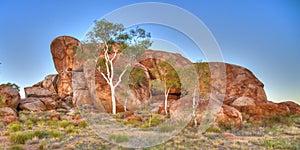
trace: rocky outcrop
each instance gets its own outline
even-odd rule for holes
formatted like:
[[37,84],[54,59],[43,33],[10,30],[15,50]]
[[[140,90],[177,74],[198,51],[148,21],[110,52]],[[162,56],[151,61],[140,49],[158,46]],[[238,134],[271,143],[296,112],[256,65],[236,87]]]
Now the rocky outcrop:
[[41,99],[37,98],[25,98],[27,99],[22,99],[22,100],[19,107],[22,110],[37,111],[44,111],[46,110],[46,106]]
[[17,107],[20,101],[20,95],[18,90],[10,86],[0,86],[0,97],[1,95],[0,103],[2,107],[9,107],[15,110]]
[[1,108],[0,109],[0,126],[2,125],[6,125],[10,123],[18,120],[18,118],[17,114],[15,110],[9,107],[3,107]]
[[0,86],[0,125],[6,125],[17,120],[18,118],[16,109],[20,101],[20,96],[18,90],[10,86]]
[[252,98],[255,102],[259,101],[263,102],[267,101],[267,98],[264,90],[264,86],[262,82],[258,80],[252,72],[245,68],[239,66],[228,64],[226,64],[226,95],[224,103],[229,105],[235,100],[238,98],[243,97],[247,97]]
[[76,39],[72,37],[68,36],[60,36],[52,41],[50,46],[53,59],[55,67],[58,73],[58,74],[49,75],[42,81],[36,84],[31,87],[27,87],[24,89],[25,91],[26,98],[21,101],[19,108],[22,110],[38,111],[51,110],[58,108],[63,108],[70,109],[73,105],[72,99],[73,95],[72,82],[72,71],[75,55],[76,49],[80,42]]
[[[215,125],[220,127],[229,126],[233,128],[236,128],[241,126],[243,121],[242,115],[238,110],[233,107],[223,104],[221,108],[216,114],[215,120],[214,122]],[[199,124],[203,121],[202,120],[204,117],[207,106],[208,108],[209,101],[207,100],[203,101],[198,102],[198,106],[196,112],[196,119],[198,124]]]
[[59,97],[64,98],[69,96],[72,95],[72,76],[73,66],[75,58],[76,50],[80,43],[79,40],[69,36],[60,36],[53,40],[50,46],[53,59],[55,67],[58,73],[58,76],[56,84],[57,86],[57,92],[59,96]]
[[74,59],[75,57],[75,51],[80,42],[76,39],[72,37],[68,36],[59,36],[53,40],[50,46],[51,52],[53,59],[55,67],[58,73],[61,73],[67,71],[72,71]]
[[[26,95],[26,99],[20,101],[20,109],[35,111],[41,111],[62,108],[69,109],[74,106],[87,105],[97,105],[101,104],[103,111],[110,113],[112,109],[110,88],[103,77],[100,72],[96,70],[94,61],[88,62],[76,59],[79,54],[77,51],[79,45],[83,52],[89,50],[76,39],[68,36],[62,36],[53,40],[51,44],[51,52],[56,70],[58,74],[49,75],[42,81],[30,87],[25,88]],[[216,124],[220,126],[223,122],[238,128],[245,120],[257,121],[278,115],[300,114],[300,108],[298,104],[291,102],[274,103],[267,100],[263,83],[249,70],[240,66],[224,63],[211,62],[207,63],[196,63],[194,66],[198,74],[199,92],[200,99],[205,101],[200,102],[196,111],[199,124],[210,99],[210,95],[219,92],[224,94],[224,99],[219,99],[214,103],[222,103],[221,107],[216,114]],[[192,62],[178,54],[159,51],[147,50],[142,55],[138,57],[132,69],[130,70],[128,86],[121,85],[117,87],[117,91],[127,92],[132,99],[125,105],[128,112],[137,110],[149,102],[156,103],[154,108],[151,111],[155,113],[164,113],[163,93],[152,89],[152,81],[157,80],[163,80],[165,75],[171,72],[178,71],[179,66],[186,66]],[[178,106],[186,104],[178,102],[183,99],[187,99],[183,86],[178,74],[167,75],[167,79],[173,79],[178,83],[179,87],[171,88],[168,97],[168,112],[172,114],[182,107]],[[117,95],[117,112],[124,112],[124,105],[126,97]],[[116,60],[123,59],[118,52]],[[113,61],[116,65],[120,65],[117,61]],[[224,76],[220,76],[223,72],[221,71],[225,71]],[[189,78],[188,74],[184,77]],[[103,57],[101,53],[98,56]]]
[[284,105],[288,107],[290,111],[291,114],[300,114],[300,106],[296,103],[291,101],[288,101],[279,103],[280,105]]
[[53,93],[53,92],[45,88],[39,87],[27,87],[25,88],[24,89],[26,98],[27,97],[51,97]]

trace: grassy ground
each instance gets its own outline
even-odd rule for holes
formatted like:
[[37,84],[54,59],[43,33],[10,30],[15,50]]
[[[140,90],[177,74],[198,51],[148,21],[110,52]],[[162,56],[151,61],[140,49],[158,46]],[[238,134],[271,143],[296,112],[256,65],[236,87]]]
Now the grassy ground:
[[[123,149],[127,149],[125,148],[119,147],[104,140],[93,132],[85,122],[76,124],[71,120],[80,114],[77,113],[69,114],[63,111],[59,112],[52,111],[37,113],[23,111],[19,113],[19,117],[20,121],[12,123],[7,126],[0,127],[0,149],[55,149]],[[195,127],[187,127],[171,139],[165,143],[148,148],[143,148],[148,150],[171,149],[300,149],[300,116],[280,117],[260,123],[246,123],[239,129],[233,129],[229,127],[225,129],[220,129],[215,127],[211,127],[204,133],[199,133]],[[126,142],[130,139],[125,135],[119,135],[113,134],[108,138],[118,143]],[[51,120],[50,116],[57,113],[61,118],[58,120]]]

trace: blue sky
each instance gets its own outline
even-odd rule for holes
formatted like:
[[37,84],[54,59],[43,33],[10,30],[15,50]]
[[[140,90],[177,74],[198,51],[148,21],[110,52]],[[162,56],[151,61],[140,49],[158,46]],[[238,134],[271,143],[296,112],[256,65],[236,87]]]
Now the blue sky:
[[[296,0],[246,0],[242,1],[238,0],[229,0],[225,1],[215,0],[195,0],[193,1],[157,1],[171,4],[182,8],[190,12],[202,20],[212,33],[219,44],[225,61],[231,63],[243,66],[249,69],[264,83],[268,98],[273,101],[292,100],[296,101],[300,103],[300,32],[300,2]],[[146,1],[139,1],[135,0],[127,1],[86,1],[66,0],[62,1],[48,0],[41,1],[35,0],[22,1],[10,0],[1,0],[0,5],[0,63],[0,83],[13,82],[23,86],[30,86],[43,79],[46,75],[56,73],[53,63],[49,47],[50,43],[55,37],[63,35],[69,35],[81,39],[95,20],[116,9],[127,5]],[[162,26],[144,25],[152,34],[152,38],[158,38],[175,43],[187,53],[192,49],[197,49],[190,40],[180,33],[172,29]],[[203,59],[201,53],[190,56],[192,60]],[[165,47],[158,42],[154,47],[163,49]]]

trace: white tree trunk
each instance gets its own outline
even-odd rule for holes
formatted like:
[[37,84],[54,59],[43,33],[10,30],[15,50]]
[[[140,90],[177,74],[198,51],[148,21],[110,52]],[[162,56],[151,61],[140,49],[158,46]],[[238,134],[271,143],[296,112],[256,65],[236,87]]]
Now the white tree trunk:
[[115,93],[115,89],[113,85],[111,86],[110,84],[111,88],[111,92],[112,106],[112,113],[115,114],[116,114],[116,102]]
[[127,99],[126,97],[124,104],[124,110],[126,113],[127,109]]
[[108,48],[107,44],[104,52],[105,62],[105,63],[107,74],[105,75],[100,69],[100,65],[98,69],[101,74],[106,81],[107,83],[110,87],[111,91],[112,109],[112,113],[115,114],[116,114],[116,102],[115,93],[115,89],[119,84],[122,80],[122,77],[125,73],[129,65],[128,64],[120,75],[118,80],[116,84],[113,83],[114,74],[114,70],[113,61],[116,57],[117,53],[117,51],[115,51],[113,56],[111,59],[108,53]]
[[193,113],[192,113],[194,120],[194,125],[197,126],[196,113],[196,108],[197,104],[196,99],[196,93],[197,95],[196,90],[197,90],[195,87],[193,95]]
[[165,99],[164,106],[165,114],[168,115],[168,108],[167,110],[168,102],[168,97],[170,89],[170,88],[166,90],[165,93]]

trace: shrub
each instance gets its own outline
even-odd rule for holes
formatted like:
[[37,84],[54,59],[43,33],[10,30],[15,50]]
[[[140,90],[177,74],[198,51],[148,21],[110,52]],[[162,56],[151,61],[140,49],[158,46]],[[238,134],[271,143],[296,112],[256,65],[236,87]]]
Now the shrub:
[[129,137],[127,135],[117,134],[113,134],[115,135],[111,135],[109,138],[110,140],[114,140],[116,143],[127,142],[129,141]]
[[9,149],[14,150],[23,150],[23,146],[18,144],[19,145],[14,145]]
[[24,132],[20,133],[22,132],[18,133],[15,133],[10,135],[10,140],[12,143],[19,144],[25,144],[26,141],[32,138],[32,134],[30,133]]
[[259,143],[260,145],[264,146],[269,149],[293,149],[297,150],[295,149],[300,149],[299,140],[287,139],[262,139],[264,140],[260,140]]
[[271,117],[262,121],[260,124],[261,126],[268,127],[272,127],[279,124],[284,125],[290,126],[294,124],[294,122],[292,116],[288,115],[278,115]]
[[21,131],[22,129],[22,127],[20,123],[14,122],[16,123],[13,123],[9,124],[8,128],[12,131],[16,132],[17,131]]
[[205,131],[208,132],[221,133],[221,130],[217,129],[219,128],[211,127],[210,127]]
[[21,132],[15,133],[10,135],[10,140],[12,143],[19,144],[25,144],[26,141],[33,138],[34,137],[38,137],[39,139],[44,138],[48,138],[46,137],[53,138],[57,138],[62,139],[62,135],[59,133],[55,131],[51,130],[52,131],[44,130],[36,130],[38,131],[30,132]]
[[27,120],[27,122],[26,120],[24,124],[28,127],[27,128],[31,126],[32,127],[34,123],[30,120]]
[[162,127],[161,125],[158,129],[158,132],[162,132],[162,133],[166,132],[170,132],[174,130],[176,128],[174,126],[164,125]]
[[67,121],[60,121],[62,122],[58,122],[58,126],[65,128],[68,126],[73,125],[73,122]]
[[48,134],[50,137],[62,139],[64,137],[58,132],[53,130],[50,130],[49,132],[48,130]]
[[26,122],[28,119],[26,115],[22,113],[19,113],[19,120],[22,122]]
[[79,130],[75,129],[74,130],[74,126],[68,126],[66,129],[66,133],[79,133]]
[[226,130],[230,130],[234,128],[234,124],[226,122],[221,121],[221,122],[218,123],[219,127],[222,129]]
[[2,107],[6,106],[5,103],[3,103],[1,95],[0,96],[0,107],[1,107],[4,106]]
[[162,122],[157,118],[156,117],[152,118],[151,120],[149,120],[151,125],[155,125],[153,126],[158,125]]
[[89,125],[84,121],[82,122],[81,122],[77,125],[81,128],[85,128]]
[[126,122],[126,125],[130,125],[136,127],[140,126],[141,124],[141,122],[136,120],[130,120]]

